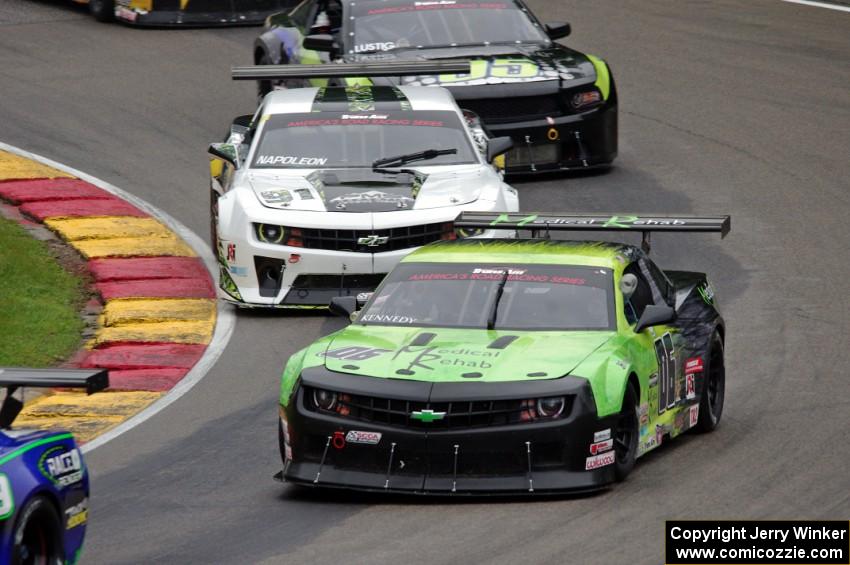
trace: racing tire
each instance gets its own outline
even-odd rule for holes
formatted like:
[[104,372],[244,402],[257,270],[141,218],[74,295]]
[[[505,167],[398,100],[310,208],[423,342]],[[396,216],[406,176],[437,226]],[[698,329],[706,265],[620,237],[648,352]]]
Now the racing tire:
[[95,19],[101,22],[112,22],[115,18],[115,5],[114,0],[89,0],[89,10]]
[[65,562],[64,549],[62,540],[63,526],[58,512],[53,504],[46,498],[42,496],[37,496],[28,501],[20,513],[15,525],[14,536],[14,544],[11,565],[25,565],[36,564],[61,565]]
[[628,383],[625,392],[620,413],[613,433],[615,456],[615,475],[617,481],[623,481],[632,470],[636,462],[639,437],[638,396],[633,383]]
[[707,365],[705,369],[705,377],[699,405],[699,411],[697,423],[694,429],[697,433],[705,433],[713,431],[719,423],[722,415],[725,393],[725,374],[724,345],[722,339],[718,333],[714,331],[710,343]]
[[213,253],[217,260],[221,260],[221,253],[219,247],[219,242],[217,233],[218,215],[218,200],[220,196],[216,191],[211,189],[210,192],[210,242]]

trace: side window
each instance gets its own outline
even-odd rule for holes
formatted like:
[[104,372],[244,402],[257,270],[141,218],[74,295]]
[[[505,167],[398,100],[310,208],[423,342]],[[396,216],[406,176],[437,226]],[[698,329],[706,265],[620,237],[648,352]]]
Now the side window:
[[307,24],[317,0],[305,0],[290,12],[290,18],[295,26],[302,29],[308,26]]
[[637,286],[633,294],[625,303],[625,314],[627,321],[631,324],[635,324],[642,314],[647,305],[654,303],[652,291],[650,286],[640,268],[638,263],[633,263],[624,269],[624,274],[633,274],[637,279]]
[[671,285],[665,274],[648,258],[640,259],[641,265],[651,284],[654,284],[653,293],[656,303],[665,303],[672,305],[673,294]]

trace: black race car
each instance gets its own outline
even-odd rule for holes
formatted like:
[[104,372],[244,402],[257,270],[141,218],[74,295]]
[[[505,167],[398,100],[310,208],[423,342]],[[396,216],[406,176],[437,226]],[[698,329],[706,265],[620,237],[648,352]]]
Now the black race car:
[[[305,0],[290,12],[277,14],[267,19],[265,32],[254,43],[255,64],[358,62],[462,59],[471,61],[471,73],[371,79],[374,83],[445,86],[451,90],[459,106],[480,116],[492,136],[511,136],[516,146],[506,157],[506,171],[513,173],[539,172],[608,166],[617,154],[617,93],[609,67],[602,59],[575,51],[553,41],[570,35],[569,23],[541,23],[520,0],[509,0],[494,3],[426,2],[407,0]],[[305,85],[296,81],[283,82],[261,81],[259,94],[263,95],[277,85],[289,87]],[[343,81],[353,88],[371,82],[365,78]],[[313,81],[309,83],[319,87],[328,81]]]

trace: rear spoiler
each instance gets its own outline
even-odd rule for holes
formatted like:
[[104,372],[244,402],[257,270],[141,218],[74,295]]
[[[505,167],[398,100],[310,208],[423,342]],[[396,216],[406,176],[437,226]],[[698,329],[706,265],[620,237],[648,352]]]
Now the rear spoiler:
[[617,215],[603,214],[591,215],[581,214],[577,215],[534,213],[465,212],[460,213],[455,221],[455,228],[531,230],[533,237],[549,237],[550,231],[605,231],[612,232],[621,231],[640,232],[643,238],[642,247],[648,254],[650,247],[650,233],[655,232],[719,232],[722,238],[728,234],[731,228],[731,217],[727,215],[711,216],[684,216],[638,215],[623,214]]
[[318,64],[239,66],[232,67],[231,72],[233,80],[260,80],[324,78],[367,77],[388,77],[445,74],[470,74],[470,61],[395,61],[380,63],[340,63]]
[[20,387],[50,388],[54,387],[69,388],[83,388],[89,394],[104,390],[109,386],[108,371],[104,369],[42,369],[20,368],[0,368],[0,387],[6,388],[7,393],[0,409],[0,428],[9,428],[23,407],[23,403],[12,395]]

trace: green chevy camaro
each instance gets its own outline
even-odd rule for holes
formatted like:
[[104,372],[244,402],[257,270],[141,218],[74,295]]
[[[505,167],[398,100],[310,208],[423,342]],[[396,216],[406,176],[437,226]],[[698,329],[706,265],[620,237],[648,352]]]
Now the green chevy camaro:
[[[640,456],[687,430],[710,431],[718,424],[723,408],[725,378],[723,352],[725,328],[704,273],[660,270],[642,249],[620,243],[560,241],[545,239],[439,241],[413,252],[388,275],[358,314],[355,296],[335,298],[330,309],[352,315],[352,323],[291,356],[282,375],[280,398],[280,444],[284,467],[278,478],[307,485],[436,494],[473,494],[594,490],[626,477]],[[531,231],[534,237],[560,230],[678,231],[729,232],[729,217],[554,216],[513,214],[463,213],[455,225],[470,230],[496,227]]]

